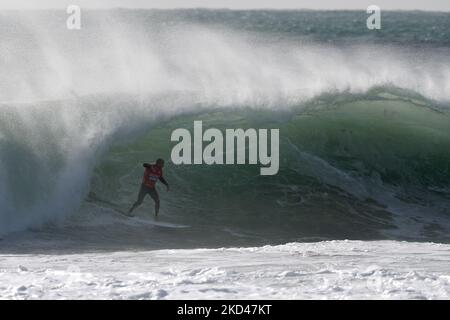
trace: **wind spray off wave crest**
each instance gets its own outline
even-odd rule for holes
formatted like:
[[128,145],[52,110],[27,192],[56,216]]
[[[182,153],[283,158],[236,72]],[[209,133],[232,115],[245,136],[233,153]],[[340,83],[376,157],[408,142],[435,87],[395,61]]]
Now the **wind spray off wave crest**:
[[450,69],[446,53],[396,48],[392,46],[375,46],[367,42],[345,47],[308,42],[293,38],[279,39],[269,33],[248,33],[230,28],[195,25],[188,21],[178,21],[163,26],[153,13],[145,19],[138,14],[118,11],[86,13],[85,29],[71,32],[60,26],[61,20],[52,17],[51,13],[34,13],[14,15],[0,21],[3,28],[0,66],[2,70],[0,77],[0,101],[28,101],[69,98],[75,95],[123,93],[136,95],[144,99],[149,95],[178,91],[196,93],[200,102],[225,105],[236,104],[265,105],[269,104],[277,108],[282,101],[288,103],[309,99],[321,93],[348,91],[354,93],[364,92],[374,86],[391,85],[414,91],[432,99],[449,101]]

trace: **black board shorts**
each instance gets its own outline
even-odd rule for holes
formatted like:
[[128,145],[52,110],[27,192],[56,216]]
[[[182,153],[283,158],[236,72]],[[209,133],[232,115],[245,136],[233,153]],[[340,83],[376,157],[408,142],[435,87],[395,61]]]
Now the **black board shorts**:
[[139,193],[138,198],[138,202],[142,202],[142,201],[147,194],[156,202],[159,202],[159,196],[157,191],[156,188],[152,188],[147,186],[143,183],[142,184]]

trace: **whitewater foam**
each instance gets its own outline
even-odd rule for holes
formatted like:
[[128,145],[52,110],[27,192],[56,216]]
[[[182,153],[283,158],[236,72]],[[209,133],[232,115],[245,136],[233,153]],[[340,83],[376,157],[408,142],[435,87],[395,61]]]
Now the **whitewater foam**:
[[449,261],[449,246],[429,243],[413,243],[389,241],[363,242],[359,241],[332,241],[313,243],[293,243],[277,246],[184,250],[164,250],[137,252],[96,253],[61,255],[0,255],[3,262],[0,272],[0,298],[5,299],[201,299],[303,299],[448,299],[450,295],[450,275],[446,266]]

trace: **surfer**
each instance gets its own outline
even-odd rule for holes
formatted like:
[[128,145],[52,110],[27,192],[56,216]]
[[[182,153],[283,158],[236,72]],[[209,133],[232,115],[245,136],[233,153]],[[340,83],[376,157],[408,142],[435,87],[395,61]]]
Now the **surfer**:
[[156,187],[156,182],[159,180],[166,186],[168,192],[169,190],[169,185],[163,177],[164,160],[159,158],[156,162],[156,164],[152,164],[144,163],[143,166],[145,169],[143,179],[137,200],[130,209],[128,213],[130,216],[134,209],[141,205],[146,195],[150,195],[155,202],[155,216],[159,216],[158,215],[160,204],[159,196]]

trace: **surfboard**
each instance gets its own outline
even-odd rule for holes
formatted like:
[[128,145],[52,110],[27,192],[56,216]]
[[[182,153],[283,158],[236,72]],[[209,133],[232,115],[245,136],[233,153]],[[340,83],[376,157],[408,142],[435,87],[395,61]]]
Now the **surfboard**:
[[144,224],[151,225],[159,227],[172,228],[188,228],[191,226],[178,224],[162,221],[160,221],[149,218],[140,217],[135,215],[131,215],[124,211],[120,209],[116,208],[111,208],[115,211],[125,216],[130,220],[137,223],[136,224],[136,225],[140,225]]
[[188,228],[191,226],[177,224],[161,221],[149,219],[138,217],[130,217],[131,220],[136,222],[140,224],[147,224],[159,227],[172,228]]
[[150,218],[145,218],[134,215],[131,215],[127,212],[123,210],[117,205],[109,201],[98,198],[95,194],[90,194],[90,199],[101,203],[109,208],[115,212],[120,214],[126,217],[130,220],[137,225],[145,224],[159,227],[172,228],[188,228],[191,226],[171,223],[162,221],[154,220]]

